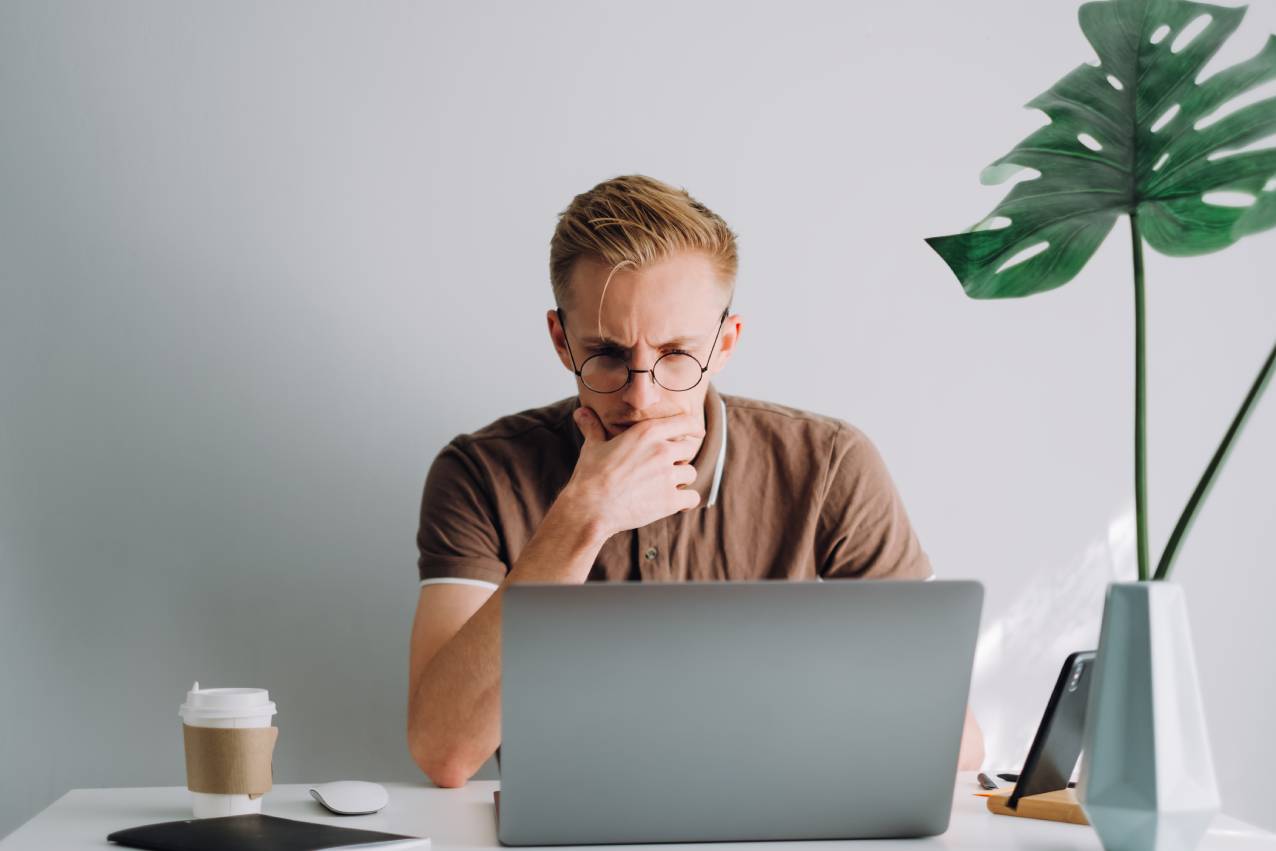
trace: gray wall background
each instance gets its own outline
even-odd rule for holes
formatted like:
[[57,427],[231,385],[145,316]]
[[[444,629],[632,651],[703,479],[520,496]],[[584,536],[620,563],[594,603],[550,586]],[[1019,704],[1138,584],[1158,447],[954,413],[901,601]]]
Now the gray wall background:
[[[1089,56],[1071,2],[841,3],[88,3],[2,0],[0,22],[0,836],[73,787],[181,784],[184,774],[176,709],[190,683],[267,686],[280,707],[276,781],[419,778],[403,744],[408,634],[417,591],[413,541],[421,482],[434,453],[455,434],[574,392],[546,341],[547,245],[557,214],[575,193],[616,174],[640,171],[683,186],[726,217],[741,237],[738,306],[748,324],[721,389],[841,416],[865,429],[882,449],[939,573],[986,582],[985,635],[974,702],[988,724],[994,768],[1020,760],[1064,648],[1092,631],[1103,581],[1130,570],[1132,327],[1128,232],[1122,224],[1072,285],[1025,301],[971,302],[921,238],[962,229],[987,213],[1005,189],[980,187],[977,172],[1041,122],[1021,105]],[[1177,572],[1188,596],[1225,810],[1272,829],[1276,654],[1268,628],[1276,577],[1276,399],[1258,408],[1188,542]],[[1196,260],[1149,256],[1151,537],[1158,549],[1270,345],[1276,321],[1276,235]],[[1261,0],[1219,61],[1247,58],[1276,27],[1276,4]]]

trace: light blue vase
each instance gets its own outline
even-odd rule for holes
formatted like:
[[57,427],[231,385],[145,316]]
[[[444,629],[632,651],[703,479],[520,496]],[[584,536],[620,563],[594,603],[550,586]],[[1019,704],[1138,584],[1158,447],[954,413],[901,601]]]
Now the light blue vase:
[[1077,792],[1086,815],[1106,851],[1185,851],[1196,847],[1220,807],[1183,592],[1179,586],[1161,581],[1110,584],[1107,593],[1084,733],[1081,771]]

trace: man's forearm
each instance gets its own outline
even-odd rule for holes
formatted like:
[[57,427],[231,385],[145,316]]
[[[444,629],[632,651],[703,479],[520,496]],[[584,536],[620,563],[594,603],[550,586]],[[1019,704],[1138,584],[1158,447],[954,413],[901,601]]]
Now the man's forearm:
[[410,698],[410,750],[421,768],[440,786],[454,787],[464,784],[500,744],[500,625],[504,591],[510,584],[520,582],[550,582],[583,584],[606,537],[565,494],[557,499],[502,584],[452,638],[442,645],[426,666]]
[[967,706],[960,747],[958,766],[959,771],[980,770],[985,757],[985,746],[982,732],[971,709]]

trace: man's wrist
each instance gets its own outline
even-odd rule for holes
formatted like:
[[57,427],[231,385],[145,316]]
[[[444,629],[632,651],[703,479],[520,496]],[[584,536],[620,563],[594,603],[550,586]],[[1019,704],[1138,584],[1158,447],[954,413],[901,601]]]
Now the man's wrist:
[[509,573],[510,582],[558,582],[581,583],[585,582],[601,547],[608,537],[600,520],[592,513],[585,510],[586,502],[576,502],[576,493],[562,493],[550,507],[535,535]]
[[598,550],[613,533],[608,530],[593,501],[583,496],[569,483],[559,494],[547,513],[546,521],[551,523],[572,539],[578,542],[584,547]]

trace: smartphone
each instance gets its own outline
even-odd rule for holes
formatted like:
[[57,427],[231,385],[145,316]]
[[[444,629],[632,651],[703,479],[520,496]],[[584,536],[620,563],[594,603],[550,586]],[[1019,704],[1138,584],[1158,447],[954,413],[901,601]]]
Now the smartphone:
[[1019,798],[1067,788],[1081,752],[1090,682],[1096,651],[1080,651],[1070,654],[1064,662],[1016,785],[1007,803],[1008,808],[1016,809]]

